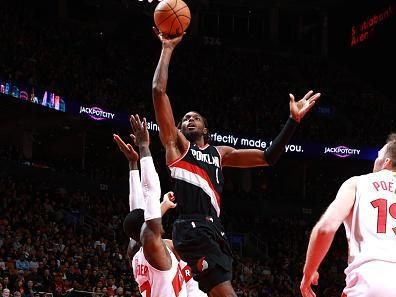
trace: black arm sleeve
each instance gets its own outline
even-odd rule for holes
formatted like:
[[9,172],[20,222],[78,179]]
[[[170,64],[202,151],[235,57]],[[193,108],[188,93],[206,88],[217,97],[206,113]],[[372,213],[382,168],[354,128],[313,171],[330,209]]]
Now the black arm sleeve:
[[264,157],[266,161],[269,165],[274,165],[279,159],[283,152],[285,148],[285,146],[289,141],[293,135],[298,125],[296,121],[291,118],[289,118],[286,123],[285,125],[279,134],[273,141],[270,147],[267,148],[264,152]]

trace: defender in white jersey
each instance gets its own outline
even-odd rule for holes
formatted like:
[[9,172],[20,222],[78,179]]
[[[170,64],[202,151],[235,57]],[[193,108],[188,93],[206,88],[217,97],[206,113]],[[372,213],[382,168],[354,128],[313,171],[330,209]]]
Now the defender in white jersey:
[[330,248],[335,233],[341,224],[344,223],[349,250],[348,259],[348,266],[345,270],[346,278],[346,286],[343,291],[342,297],[396,297],[396,192],[396,134],[391,134],[386,144],[379,152],[374,164],[373,173],[365,175],[352,177],[345,182],[339,190],[336,198],[328,208],[312,231],[308,248],[303,277],[300,288],[303,297],[311,297],[316,296],[312,289],[311,284],[317,285],[319,276],[317,270],[320,264]]
[[140,292],[143,296],[196,297],[207,296],[199,290],[196,281],[185,278],[187,268],[179,265],[179,260],[174,253],[172,241],[161,238],[162,232],[161,217],[168,209],[176,206],[173,202],[173,193],[167,193],[160,208],[159,199],[161,192],[158,175],[156,171],[148,148],[149,137],[145,118],[142,123],[138,116],[131,116],[131,122],[134,134],[132,136],[139,149],[142,159],[140,160],[142,176],[141,182],[137,165],[138,155],[130,144],[125,144],[118,135],[114,135],[114,139],[129,162],[130,172],[130,193],[129,197],[130,211],[124,222],[124,229],[131,239],[128,249],[128,256],[130,257],[135,281],[138,283]]

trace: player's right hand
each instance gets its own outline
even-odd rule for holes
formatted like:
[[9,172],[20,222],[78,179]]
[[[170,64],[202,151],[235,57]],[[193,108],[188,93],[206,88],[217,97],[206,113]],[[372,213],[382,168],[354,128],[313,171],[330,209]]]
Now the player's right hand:
[[162,43],[162,47],[164,48],[168,48],[173,49],[180,43],[186,33],[187,32],[183,32],[179,34],[176,36],[167,36],[162,33],[155,27],[153,27],[154,34],[155,34]]
[[173,208],[174,208],[178,205],[175,203],[174,204],[175,198],[174,193],[171,191],[164,194],[163,199],[163,203],[165,203],[168,209]]

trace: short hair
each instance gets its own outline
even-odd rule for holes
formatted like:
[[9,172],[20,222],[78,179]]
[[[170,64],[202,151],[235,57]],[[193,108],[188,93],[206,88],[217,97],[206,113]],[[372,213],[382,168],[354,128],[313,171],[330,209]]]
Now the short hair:
[[394,141],[396,141],[396,133],[391,133],[388,135],[387,142],[388,143]]
[[144,210],[142,209],[133,209],[125,218],[123,224],[123,228],[126,235],[138,242],[139,240],[140,242],[140,236],[141,228],[145,221],[144,216]]
[[392,133],[388,135],[386,148],[385,153],[385,157],[390,158],[392,162],[392,166],[395,170],[396,166],[396,133]]

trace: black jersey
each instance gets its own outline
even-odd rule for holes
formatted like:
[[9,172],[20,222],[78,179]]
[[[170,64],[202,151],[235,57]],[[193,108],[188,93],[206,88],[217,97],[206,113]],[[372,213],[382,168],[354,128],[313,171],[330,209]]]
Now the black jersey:
[[220,217],[220,211],[221,195],[223,187],[224,179],[221,167],[221,157],[219,152],[216,147],[210,145],[200,148],[197,145],[189,143],[187,151],[178,159],[170,164],[169,166],[174,182],[174,191],[179,213],[181,215],[204,215],[216,217]]

